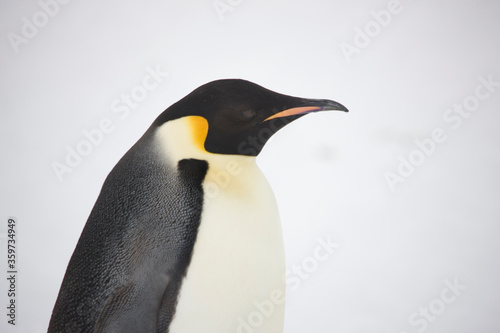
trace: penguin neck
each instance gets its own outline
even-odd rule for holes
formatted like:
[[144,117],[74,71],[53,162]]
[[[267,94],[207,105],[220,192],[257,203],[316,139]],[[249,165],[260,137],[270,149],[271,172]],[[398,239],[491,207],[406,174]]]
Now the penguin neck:
[[178,162],[184,159],[195,159],[208,161],[209,167],[209,172],[216,180],[218,175],[223,184],[225,176],[237,176],[245,170],[257,168],[255,156],[219,154],[211,153],[205,150],[203,145],[208,129],[208,124],[204,118],[197,116],[189,116],[166,122],[157,128],[155,135],[165,159],[172,167],[177,168]]

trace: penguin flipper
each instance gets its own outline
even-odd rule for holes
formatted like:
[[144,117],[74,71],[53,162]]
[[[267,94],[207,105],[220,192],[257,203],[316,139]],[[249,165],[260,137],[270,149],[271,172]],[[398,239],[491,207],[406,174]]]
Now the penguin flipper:
[[148,332],[157,332],[158,320],[158,316],[165,291],[170,281],[170,277],[165,274],[157,274],[153,279],[149,279],[142,281],[132,281],[115,289],[108,298],[98,319],[93,333],[105,333],[115,332],[119,333]]

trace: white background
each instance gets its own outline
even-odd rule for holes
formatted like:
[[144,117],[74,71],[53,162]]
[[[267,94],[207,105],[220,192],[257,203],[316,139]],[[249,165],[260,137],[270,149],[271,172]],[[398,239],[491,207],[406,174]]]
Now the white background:
[[[386,333],[417,332],[500,332],[500,271],[499,267],[500,179],[499,122],[500,86],[478,103],[457,128],[443,118],[455,104],[473,103],[480,76],[500,83],[500,2],[489,0],[420,1],[400,0],[397,13],[379,16],[391,6],[389,1],[332,1],[224,0],[233,10],[218,14],[212,0],[180,1],[72,1],[52,8],[52,17],[44,14],[39,2],[0,1],[0,113],[1,176],[0,197],[1,269],[6,272],[5,235],[8,217],[14,216],[18,223],[18,303],[16,327],[7,324],[7,280],[0,278],[0,332],[44,332],[68,261],[104,179],[113,166],[163,110],[201,84],[220,78],[244,78],[279,92],[304,97],[333,99],[349,107],[350,113],[333,112],[309,115],[283,129],[269,141],[258,161],[276,193],[282,218],[288,267],[305,265],[309,273],[296,290],[288,289],[285,332],[354,332]],[[65,163],[68,146],[74,150],[85,138],[81,131],[94,129],[107,117],[114,127],[75,168],[58,179],[52,167],[53,162]],[[113,111],[112,102],[141,85],[149,67],[169,73],[123,120]],[[385,177],[387,171],[397,175],[401,160],[411,158],[419,164],[391,189]],[[340,246],[324,261],[315,263],[313,255],[319,239],[329,238]],[[428,142],[435,128],[440,128],[447,140],[436,144],[428,156],[420,152],[415,140]],[[448,304],[441,300],[442,292],[451,297],[445,281],[467,287]],[[41,26],[20,44],[12,43],[13,33],[22,38],[27,21]],[[431,305],[432,319],[415,324],[408,319]],[[341,49],[348,44],[359,51],[348,56]],[[359,32],[367,29],[370,36],[363,40]],[[378,24],[373,13],[386,20]]]

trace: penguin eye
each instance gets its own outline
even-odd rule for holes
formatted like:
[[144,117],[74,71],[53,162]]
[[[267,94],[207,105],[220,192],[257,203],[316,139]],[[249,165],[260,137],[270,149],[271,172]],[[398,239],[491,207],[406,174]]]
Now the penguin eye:
[[241,114],[243,118],[244,119],[248,121],[253,119],[256,115],[256,111],[250,109],[242,112]]

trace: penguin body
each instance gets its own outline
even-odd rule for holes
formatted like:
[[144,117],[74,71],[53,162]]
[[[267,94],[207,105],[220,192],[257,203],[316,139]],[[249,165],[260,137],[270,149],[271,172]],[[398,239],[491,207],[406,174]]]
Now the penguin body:
[[[325,110],[348,110],[336,102],[325,100],[309,100],[278,94],[244,80],[218,80],[200,87],[162,113],[143,136],[120,160],[107,177],[69,263],[49,325],[49,332],[236,332],[239,318],[245,318],[254,310],[255,302],[265,301],[274,290],[284,291],[285,260],[279,215],[272,190],[254,160],[269,137],[288,123],[310,112]],[[284,312],[284,304],[275,304],[270,314],[255,328],[254,332],[282,333]]]

